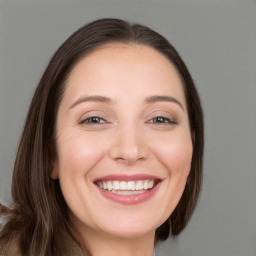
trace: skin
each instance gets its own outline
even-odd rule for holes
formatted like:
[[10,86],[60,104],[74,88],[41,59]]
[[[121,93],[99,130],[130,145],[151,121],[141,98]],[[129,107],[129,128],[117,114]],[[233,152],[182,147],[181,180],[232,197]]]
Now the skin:
[[[59,178],[63,195],[70,210],[71,221],[84,239],[89,247],[93,255],[102,256],[128,255],[153,256],[155,230],[169,217],[180,199],[185,186],[190,169],[193,149],[185,98],[181,79],[172,63],[164,56],[150,47],[138,45],[117,43],[103,46],[86,56],[76,64],[69,77],[64,95],[58,111],[57,124],[57,150],[58,158],[51,176],[54,180]],[[161,178],[161,183],[156,193],[149,199],[141,203],[133,205],[125,205],[106,199],[100,194],[93,181],[103,176],[117,173],[126,174],[149,174]],[[145,99],[154,95],[170,96],[176,99],[180,104],[173,102],[159,101],[152,103],[145,103]],[[110,98],[112,102],[78,101],[82,97],[98,95]],[[96,117],[99,123],[90,123],[90,117]],[[159,123],[158,116],[166,118]],[[175,122],[171,123],[169,119]]]

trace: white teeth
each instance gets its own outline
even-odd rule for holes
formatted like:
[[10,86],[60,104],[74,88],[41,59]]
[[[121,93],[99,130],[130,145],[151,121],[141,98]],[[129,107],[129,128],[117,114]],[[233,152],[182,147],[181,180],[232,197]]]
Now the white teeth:
[[122,195],[132,195],[144,193],[146,191],[113,191],[111,192],[117,194]]
[[153,188],[154,184],[154,181],[152,179],[150,182],[149,180],[148,187],[149,188]]
[[107,188],[110,192],[111,191],[113,187],[111,181],[108,181],[107,184]]
[[113,184],[113,190],[119,190],[120,186],[118,181],[114,181]]
[[[155,184],[155,181],[153,180],[148,180],[128,181],[120,181],[114,180],[110,181],[99,181],[97,182],[98,186],[105,190],[111,191],[119,194],[126,195],[131,194],[129,193],[135,194],[139,194],[131,191],[134,191],[142,193],[146,190],[153,188]],[[123,193],[126,191],[128,191],[127,193]]]
[[147,180],[144,184],[144,189],[147,190],[148,188],[148,182]]
[[135,190],[136,186],[135,188],[135,182],[134,181],[131,181],[127,182],[127,190]]
[[[142,181],[138,181],[136,185],[136,190],[142,190],[143,189],[143,185]],[[152,180],[152,182],[153,182],[153,181]]]
[[121,181],[120,184],[120,190],[126,190],[127,189],[126,182],[125,181]]

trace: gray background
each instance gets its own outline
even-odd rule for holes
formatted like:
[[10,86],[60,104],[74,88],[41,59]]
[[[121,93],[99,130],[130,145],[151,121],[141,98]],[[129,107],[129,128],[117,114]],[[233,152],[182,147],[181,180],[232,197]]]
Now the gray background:
[[157,251],[157,256],[256,256],[256,185],[256,83],[256,3],[251,1],[113,1],[33,1],[0,1],[0,199],[7,202],[11,200],[10,187],[14,157],[28,107],[34,90],[52,54],[69,35],[82,25],[97,18],[108,17],[118,17],[150,26],[168,38],[181,54],[188,66],[199,90],[204,108],[206,135],[204,166],[204,182],[200,201],[193,216],[186,229],[178,237],[159,244]]

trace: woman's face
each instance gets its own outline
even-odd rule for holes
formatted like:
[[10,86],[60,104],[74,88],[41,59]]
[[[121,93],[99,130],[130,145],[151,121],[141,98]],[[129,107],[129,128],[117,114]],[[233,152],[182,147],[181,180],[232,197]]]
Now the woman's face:
[[74,68],[69,77],[64,95],[58,111],[57,124],[57,152],[58,156],[51,178],[59,178],[62,192],[69,208],[72,221],[82,233],[101,233],[126,238],[137,237],[152,233],[167,219],[176,206],[183,192],[190,169],[193,150],[186,103],[181,80],[172,63],[164,56],[148,46],[119,44],[106,45],[84,57]]

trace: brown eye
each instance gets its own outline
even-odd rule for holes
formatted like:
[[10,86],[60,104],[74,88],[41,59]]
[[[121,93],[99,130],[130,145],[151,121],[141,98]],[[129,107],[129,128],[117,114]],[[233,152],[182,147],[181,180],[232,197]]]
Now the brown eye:
[[80,124],[100,124],[107,123],[105,122],[107,121],[102,118],[95,116],[91,117],[85,119],[80,122]]
[[150,120],[149,123],[158,124],[177,124],[177,122],[171,119],[166,117],[159,116],[157,117],[156,117]]

